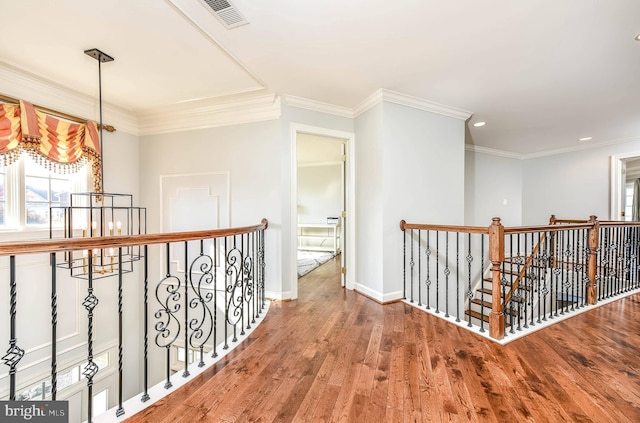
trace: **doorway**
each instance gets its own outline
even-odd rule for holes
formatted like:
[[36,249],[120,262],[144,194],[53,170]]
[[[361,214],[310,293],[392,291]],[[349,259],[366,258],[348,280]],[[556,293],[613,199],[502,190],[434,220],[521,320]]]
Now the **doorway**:
[[297,283],[298,277],[298,249],[314,254],[318,252],[335,255],[340,258],[342,273],[342,285],[348,289],[353,289],[354,283],[353,270],[355,266],[353,246],[354,233],[354,208],[353,189],[354,185],[353,160],[353,149],[354,137],[351,133],[301,125],[292,124],[291,203],[291,250],[290,262],[291,298],[295,299],[298,295]]
[[611,172],[610,205],[610,220],[621,220],[628,221],[633,220],[631,202],[633,198],[633,184],[634,180],[640,178],[640,152],[627,153],[611,156]]

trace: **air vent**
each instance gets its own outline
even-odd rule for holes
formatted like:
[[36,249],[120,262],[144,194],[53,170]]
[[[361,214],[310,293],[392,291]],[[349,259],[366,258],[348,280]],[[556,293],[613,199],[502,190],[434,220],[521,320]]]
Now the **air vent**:
[[233,4],[226,0],[199,0],[208,7],[217,18],[229,29],[244,25],[249,23]]

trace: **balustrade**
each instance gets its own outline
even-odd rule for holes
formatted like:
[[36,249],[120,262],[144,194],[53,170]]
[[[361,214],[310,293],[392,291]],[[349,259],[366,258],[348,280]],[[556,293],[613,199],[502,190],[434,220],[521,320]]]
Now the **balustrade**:
[[[5,335],[9,345],[2,360],[9,370],[0,379],[7,381],[0,389],[1,399],[23,399],[70,400],[70,421],[92,421],[99,408],[94,402],[94,392],[107,390],[108,402],[105,406],[118,417],[129,415],[181,384],[197,370],[229,350],[258,323],[265,309],[264,272],[264,234],[268,224],[264,219],[259,225],[231,229],[163,234],[0,243],[0,279],[8,289],[8,298],[0,307],[9,318],[7,327],[0,329],[0,335]],[[86,279],[72,278],[69,269],[59,266],[58,255],[68,256],[69,251],[86,251]],[[139,268],[125,270],[121,265],[123,251],[132,245],[141,249]],[[96,263],[93,257],[102,255],[107,250],[116,263]],[[105,264],[118,278],[99,278]],[[128,407],[132,400],[139,404]],[[47,266],[51,272],[41,272]],[[79,329],[85,323],[86,331]]]
[[599,221],[593,216],[588,220],[557,219],[552,215],[549,225],[541,226],[504,228],[498,217],[487,227],[429,225],[400,223],[404,234],[404,291],[406,300],[439,315],[444,305],[444,317],[448,318],[453,309],[453,322],[467,321],[467,326],[484,334],[488,325],[490,338],[500,339],[520,333],[603,300],[614,298],[640,288],[640,223]]

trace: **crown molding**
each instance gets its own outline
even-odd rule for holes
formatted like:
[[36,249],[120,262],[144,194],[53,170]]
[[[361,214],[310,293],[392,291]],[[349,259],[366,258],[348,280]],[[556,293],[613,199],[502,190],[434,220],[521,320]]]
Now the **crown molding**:
[[[20,99],[65,113],[89,119],[99,120],[99,100],[40,77],[6,63],[0,61],[0,93]],[[118,130],[136,135],[138,134],[138,125],[134,114],[130,111],[105,102],[103,102],[103,123],[114,126]]]
[[577,146],[551,150],[541,151],[543,152],[532,153],[524,155],[524,159],[532,159],[542,157],[562,154],[579,151],[598,148],[613,145],[636,141],[640,141],[640,136],[634,136],[630,137],[627,137],[615,139],[598,143],[590,143],[582,145]]
[[294,107],[314,111],[333,115],[353,119],[354,117],[354,113],[353,109],[346,107],[333,105],[331,104],[305,98],[288,95],[284,95],[283,97],[286,104],[292,107]]
[[470,145],[465,145],[465,150],[480,153],[496,156],[515,159],[522,160],[526,159],[524,155],[507,151],[489,148],[480,146]]
[[269,94],[220,103],[212,99],[202,100],[196,102],[182,103],[138,114],[139,135],[149,135],[240,124],[277,119],[281,116],[281,98],[274,94]]
[[444,105],[386,89],[380,89],[360,103],[354,110],[354,117],[358,116],[377,104],[384,101],[393,103],[454,118],[465,121],[470,118],[473,113],[465,110]]

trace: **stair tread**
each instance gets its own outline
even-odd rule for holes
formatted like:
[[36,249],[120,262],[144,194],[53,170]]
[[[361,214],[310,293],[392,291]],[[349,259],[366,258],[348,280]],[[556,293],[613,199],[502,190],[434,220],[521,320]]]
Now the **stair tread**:
[[[530,285],[524,284],[519,284],[518,287],[520,289],[530,291],[534,288]],[[483,291],[486,293],[491,294],[492,292],[493,291],[489,288],[480,288],[482,289],[478,289],[478,291]],[[492,282],[492,279],[486,278],[482,279],[486,282]]]
[[[489,315],[487,314],[482,314],[473,310],[465,310],[465,315],[470,315],[470,316],[479,320],[483,320],[484,322],[489,323]],[[505,324],[508,328],[510,326],[509,322],[505,319]]]

